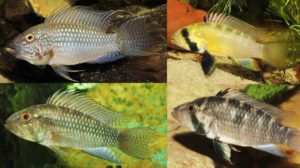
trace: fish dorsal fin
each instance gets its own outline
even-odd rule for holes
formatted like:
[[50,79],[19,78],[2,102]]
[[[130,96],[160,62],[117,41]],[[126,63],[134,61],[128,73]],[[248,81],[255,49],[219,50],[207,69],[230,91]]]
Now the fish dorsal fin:
[[230,89],[228,87],[228,89],[218,92],[219,93],[215,96],[220,96],[226,98],[238,100],[243,103],[245,103],[254,107],[255,108],[259,109],[266,113],[272,117],[277,120],[282,120],[284,116],[284,112],[278,108],[262,102],[257,101],[236,90]]
[[108,125],[112,126],[116,126],[120,124],[126,120],[126,117],[121,113],[111,111],[101,106],[94,101],[87,97],[85,94],[76,92],[61,91],[57,91],[47,100],[46,104],[50,104],[55,105],[60,107],[64,107],[78,111],[89,115],[95,118]]
[[119,18],[123,17],[126,12],[124,11],[118,10],[112,11],[114,10],[106,11],[100,11],[93,9],[89,7],[81,6],[75,6],[73,7],[68,7],[70,8],[60,10],[54,13],[48,17],[45,21],[45,23],[69,23],[87,25],[99,28],[103,31],[106,32],[113,24],[113,22]]
[[208,13],[210,14],[206,15],[205,19],[207,23],[213,23],[225,25],[245,34],[248,35],[254,39],[258,41],[259,41],[259,39],[267,35],[268,33],[268,31],[267,30],[263,28],[259,28],[249,24],[239,19],[229,15],[225,14],[213,13]]

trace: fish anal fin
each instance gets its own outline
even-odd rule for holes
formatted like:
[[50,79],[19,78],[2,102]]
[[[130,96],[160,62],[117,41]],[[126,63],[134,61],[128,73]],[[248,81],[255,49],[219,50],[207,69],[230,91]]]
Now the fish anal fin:
[[256,146],[253,148],[260,150],[271,154],[276,156],[283,157],[287,157],[287,154],[279,149],[279,147],[275,144],[267,144],[263,145]]
[[252,71],[260,72],[261,70],[261,68],[258,61],[256,59],[252,58],[247,58],[235,59],[230,57],[230,59],[231,59],[236,63],[241,66]]
[[125,55],[123,55],[119,52],[112,52],[110,53],[109,53],[105,55],[101,56],[94,60],[89,62],[89,63],[94,64],[99,64],[115,61],[125,57]]
[[75,110],[75,111],[79,111],[95,118],[106,124],[111,126],[115,126],[124,122],[127,121],[127,117],[123,114],[118,112],[114,112],[107,109],[101,106],[97,103],[82,93],[63,91],[58,91],[52,95],[47,101],[46,103],[48,104],[52,104],[57,106],[64,107]]
[[122,162],[119,160],[117,155],[110,149],[106,147],[101,147],[97,148],[93,148],[84,150],[84,152],[85,152],[96,157],[104,159],[117,164],[121,164]]

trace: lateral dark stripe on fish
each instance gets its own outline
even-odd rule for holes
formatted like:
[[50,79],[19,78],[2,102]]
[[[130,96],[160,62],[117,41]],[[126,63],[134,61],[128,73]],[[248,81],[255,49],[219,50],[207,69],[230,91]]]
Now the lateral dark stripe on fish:
[[196,52],[199,50],[197,46],[197,43],[191,41],[189,37],[189,33],[187,29],[185,28],[186,29],[182,29],[181,33],[189,47],[191,51]]

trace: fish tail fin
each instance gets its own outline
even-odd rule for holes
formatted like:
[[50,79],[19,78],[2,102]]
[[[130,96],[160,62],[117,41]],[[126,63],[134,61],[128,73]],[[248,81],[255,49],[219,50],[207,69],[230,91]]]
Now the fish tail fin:
[[292,129],[292,130],[289,135],[288,140],[287,146],[288,146],[300,153],[300,131],[296,129]]
[[162,55],[166,50],[166,37],[165,28],[157,21],[152,21],[156,19],[151,19],[151,16],[139,16],[135,18],[128,21],[121,25],[117,32],[118,36],[118,42],[120,51],[125,55],[134,56],[141,56],[158,55]]
[[277,68],[288,68],[288,62],[290,62],[288,55],[288,48],[284,43],[280,42],[275,42],[277,43],[269,43],[263,44],[263,46],[262,59],[269,64]]
[[149,128],[135,128],[131,129],[127,129],[121,132],[118,146],[121,150],[129,155],[137,158],[144,159],[150,158],[153,152],[151,149],[150,144],[153,140],[156,133],[155,131]]

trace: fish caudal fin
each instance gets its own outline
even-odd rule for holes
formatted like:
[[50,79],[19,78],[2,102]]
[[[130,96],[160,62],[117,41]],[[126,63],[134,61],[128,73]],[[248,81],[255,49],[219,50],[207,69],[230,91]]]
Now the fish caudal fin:
[[292,129],[292,130],[289,135],[288,140],[287,146],[295,150],[300,153],[300,131],[295,129]]
[[152,151],[150,145],[151,142],[153,142],[154,137],[156,133],[154,130],[147,128],[132,128],[134,129],[129,129],[125,130],[120,133],[120,138],[118,147],[124,152],[131,156],[142,159],[146,159],[151,157]]
[[165,28],[157,21],[153,21],[150,15],[144,16],[139,16],[135,18],[128,21],[121,25],[117,32],[118,34],[118,39],[120,52],[125,55],[134,56],[139,56],[158,55],[162,53],[166,50],[166,37]]

